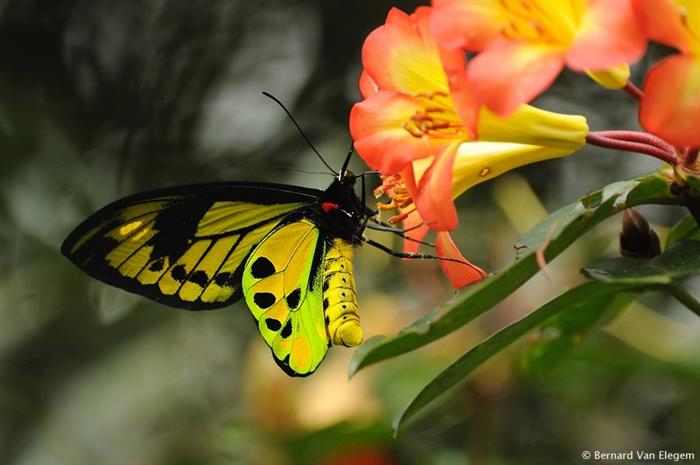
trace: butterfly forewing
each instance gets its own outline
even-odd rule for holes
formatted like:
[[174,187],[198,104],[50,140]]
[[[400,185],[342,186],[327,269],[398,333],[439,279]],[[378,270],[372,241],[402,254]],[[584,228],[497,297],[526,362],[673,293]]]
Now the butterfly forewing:
[[310,205],[318,198],[320,191],[269,184],[239,183],[221,183],[179,187],[131,196],[107,206],[89,218],[72,232],[62,246],[63,253],[90,275],[108,283],[170,305],[194,310],[223,307],[240,297],[240,266],[252,249],[289,214]]
[[327,330],[324,320],[322,286],[322,270],[319,265],[325,252],[325,242],[320,230],[310,221],[302,219],[276,228],[255,248],[245,263],[242,280],[243,292],[247,305],[258,322],[259,330],[265,341],[271,348],[275,359],[287,373],[296,376],[305,376],[312,373],[324,358],[328,348]]

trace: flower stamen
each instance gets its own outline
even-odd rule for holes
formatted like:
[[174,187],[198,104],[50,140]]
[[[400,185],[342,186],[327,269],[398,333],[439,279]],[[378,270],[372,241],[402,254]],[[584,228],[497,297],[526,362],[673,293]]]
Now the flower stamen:
[[[404,209],[413,205],[413,200],[405,184],[400,175],[381,175],[382,184],[374,190],[375,199],[385,195],[390,198],[388,202],[377,202],[377,208],[382,211],[391,210]],[[401,221],[411,212],[405,212],[399,215],[393,216],[387,221],[393,224]],[[415,211],[415,207],[411,210]]]
[[426,137],[452,139],[459,137],[465,136],[463,124],[455,112],[453,103],[446,92],[439,91],[428,93],[422,93],[415,96],[415,99],[421,103],[422,109],[418,111],[403,124],[403,129],[407,131],[412,137],[418,138],[422,138]]

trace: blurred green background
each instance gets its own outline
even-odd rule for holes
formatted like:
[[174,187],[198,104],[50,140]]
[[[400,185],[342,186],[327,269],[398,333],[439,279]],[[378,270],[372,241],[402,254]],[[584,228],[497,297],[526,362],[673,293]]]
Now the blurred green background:
[[[410,11],[419,2],[259,1],[213,0],[201,1],[0,0],[0,463],[4,465],[186,465],[190,464],[333,465],[579,464],[582,450],[700,450],[700,372],[698,319],[672,301],[652,294],[627,303],[625,310],[584,333],[562,334],[550,328],[535,333],[485,364],[460,388],[395,441],[391,434],[391,420],[431,377],[476,343],[582,279],[578,269],[597,256],[615,254],[619,217],[596,229],[505,302],[459,332],[424,349],[369,368],[348,381],[346,373],[351,350],[336,347],[314,376],[291,380],[276,366],[242,303],[220,311],[193,313],[170,309],[90,280],[58,253],[61,241],[74,226],[102,205],[129,193],[176,184],[222,180],[275,181],[324,188],[331,179],[315,172],[324,169],[277,106],[259,94],[265,89],[285,101],[330,163],[338,167],[348,147],[347,114],[358,93],[360,47],[367,33],[381,24],[391,5]],[[604,184],[656,169],[656,161],[639,156],[588,149],[567,159],[538,164],[474,189],[459,199],[461,226],[454,236],[468,257],[490,271],[514,261],[517,236],[551,211]],[[356,252],[357,280],[365,335],[393,334],[453,295],[435,263],[404,263],[367,247]],[[580,75],[566,74],[537,104],[547,109],[587,115],[592,129],[635,128],[637,120],[631,102],[623,93],[600,89]],[[643,209],[662,237],[681,212],[676,209]],[[373,238],[400,247],[392,238],[374,233]],[[634,69],[637,83],[648,63]]]

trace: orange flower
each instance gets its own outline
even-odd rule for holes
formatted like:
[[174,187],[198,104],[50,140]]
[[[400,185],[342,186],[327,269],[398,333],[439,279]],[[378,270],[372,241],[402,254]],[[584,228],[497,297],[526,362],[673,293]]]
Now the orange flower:
[[[386,175],[399,174],[416,160],[425,159],[428,163],[421,168],[421,176],[413,198],[422,217],[434,231],[448,231],[457,227],[457,216],[452,198],[466,190],[454,188],[452,173],[457,152],[468,152],[466,160],[473,171],[461,179],[469,179],[467,187],[524,164],[570,154],[583,145],[588,128],[583,117],[557,114],[522,105],[508,118],[497,117],[486,109],[480,111],[476,128],[480,141],[508,142],[485,155],[475,146],[475,131],[470,129],[475,121],[471,116],[476,107],[470,91],[457,71],[466,69],[463,52],[448,52],[438,47],[429,31],[431,8],[423,7],[410,16],[395,8],[390,11],[385,24],[372,32],[365,41],[362,54],[364,69],[360,79],[360,88],[365,100],[355,105],[350,113],[350,130],[357,151],[369,166]],[[467,142],[469,149],[462,147]]]
[[644,93],[640,108],[640,122],[645,129],[665,139],[678,147],[700,147],[700,132],[697,128],[700,124],[700,3],[696,0],[634,0],[642,26],[650,38],[676,48],[681,52],[666,58],[657,63],[649,70],[644,83]]
[[565,65],[577,71],[603,71],[636,61],[645,51],[645,39],[639,28],[629,0],[432,0],[435,11],[432,18],[432,30],[442,46],[480,52],[471,62],[468,71],[468,81],[483,103],[496,113],[503,116],[510,114],[520,105],[533,99],[551,84]]
[[[388,207],[402,209],[402,214],[393,221],[403,221],[406,228],[419,227],[412,234],[423,237],[429,229],[437,232],[438,255],[455,258],[468,264],[441,261],[443,269],[456,287],[481,279],[486,273],[465,261],[447,232],[456,228],[458,221],[453,199],[472,186],[519,166],[572,153],[584,144],[588,129],[584,117],[558,114],[523,105],[507,118],[498,117],[485,108],[480,110],[464,78],[466,62],[463,51],[441,49],[434,40],[429,27],[431,8],[422,7],[410,16],[396,9],[390,10],[385,24],[372,32],[365,41],[362,54],[364,68],[359,83],[364,100],[353,107],[350,117],[350,129],[357,152],[370,166],[384,174],[384,184],[379,193],[385,193],[392,199]],[[416,243],[407,243],[406,248],[416,250]]]
[[350,129],[357,150],[369,165],[383,172],[396,173],[413,160],[438,153],[453,141],[469,139],[471,134],[455,104],[456,98],[467,103],[461,106],[468,112],[473,112],[474,105],[469,106],[470,95],[451,86],[443,66],[443,60],[450,62],[453,67],[463,70],[466,64],[462,52],[449,54],[439,50],[428,28],[431,8],[421,6],[410,16],[394,7],[388,14],[385,25],[376,29],[367,37],[362,50],[363,71],[360,80],[360,89],[366,100],[353,107],[350,117]]

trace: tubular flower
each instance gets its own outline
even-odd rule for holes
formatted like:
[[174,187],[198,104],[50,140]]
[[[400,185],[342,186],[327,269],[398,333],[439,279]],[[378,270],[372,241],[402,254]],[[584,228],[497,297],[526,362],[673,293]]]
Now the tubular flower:
[[644,85],[644,94],[640,107],[640,122],[645,129],[665,139],[678,147],[700,147],[700,132],[698,128],[700,121],[700,3],[696,0],[635,0],[635,4],[643,28],[650,38],[678,49],[680,53],[666,58],[654,65],[647,74]]
[[[412,203],[429,229],[448,232],[458,225],[453,199],[473,185],[525,164],[566,155],[574,152],[584,144],[588,130],[585,117],[556,114],[525,105],[520,106],[509,118],[498,117],[485,108],[480,109],[478,120],[472,116],[476,107],[469,88],[456,70],[465,68],[463,52],[454,53],[437,47],[428,27],[431,8],[420,8],[411,16],[395,9],[390,11],[386,23],[368,36],[363,48],[363,72],[360,79],[360,88],[365,100],[353,106],[350,117],[350,129],[357,151],[369,166],[385,175],[401,175],[408,188],[409,200],[399,198],[399,203]],[[410,175],[415,168],[416,176]]]
[[480,53],[473,59],[468,70],[468,81],[486,106],[501,116],[508,115],[522,104],[531,100],[548,87],[565,65],[575,70],[600,72],[636,61],[645,51],[645,39],[639,28],[629,0],[433,0],[434,12],[431,22],[432,30],[442,46],[449,48],[459,48]]

